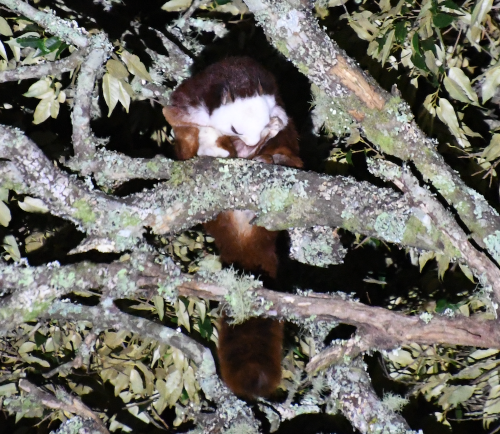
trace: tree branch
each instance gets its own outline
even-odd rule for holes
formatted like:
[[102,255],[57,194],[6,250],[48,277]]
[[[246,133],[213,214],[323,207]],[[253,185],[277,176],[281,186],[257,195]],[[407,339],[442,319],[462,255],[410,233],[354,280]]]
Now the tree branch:
[[56,75],[74,70],[80,63],[82,63],[88,52],[87,48],[82,50],[77,50],[67,57],[63,59],[53,62],[46,62],[42,64],[19,67],[11,70],[0,71],[0,83],[23,80],[42,77],[48,75]]
[[[4,187],[14,189],[22,187],[22,191],[43,199],[51,213],[71,221],[87,233],[88,239],[73,252],[81,252],[94,248],[103,252],[118,252],[135,246],[148,225],[157,234],[172,233],[210,219],[223,210],[232,209],[249,209],[260,213],[256,223],[272,230],[280,230],[292,227],[309,227],[317,225],[343,228],[387,241],[447,253],[453,258],[455,252],[446,252],[447,246],[441,233],[432,226],[422,231],[421,214],[415,215],[404,197],[390,189],[375,187],[365,182],[358,183],[349,178],[331,177],[274,165],[268,165],[246,160],[222,160],[200,158],[178,163],[161,158],[161,175],[172,179],[148,191],[121,198],[111,197],[95,191],[56,168],[34,144],[18,130],[0,126],[0,158],[9,159],[18,171],[9,171],[18,179],[20,173],[25,183],[21,186],[13,181]],[[110,161],[108,170],[114,170]]]
[[[217,275],[183,275],[170,261],[162,265],[154,263],[154,257],[146,252],[131,257],[130,262],[114,262],[110,264],[97,264],[85,263],[54,268],[49,266],[31,267],[0,267],[0,287],[14,291],[10,297],[3,300],[0,310],[0,334],[12,329],[17,325],[37,317],[54,315],[56,311],[65,312],[65,319],[80,318],[78,311],[74,312],[71,304],[59,303],[50,308],[56,298],[73,291],[100,288],[104,291],[103,298],[118,299],[133,296],[149,296],[152,290],[169,299],[177,295],[192,296],[224,302],[228,289],[217,283]],[[253,299],[259,302],[259,306],[271,304],[272,308],[267,310],[257,309],[266,316],[289,318],[312,318],[316,320],[335,321],[356,326],[361,337],[365,336],[371,348],[392,349],[409,343],[463,345],[491,348],[500,348],[500,331],[495,322],[475,318],[435,316],[428,324],[418,317],[390,311],[384,308],[367,306],[348,299],[343,294],[333,295],[310,293],[303,295],[285,294],[265,289],[253,290]],[[111,315],[110,319],[102,318],[103,324],[113,326],[118,323]],[[87,320],[92,321],[92,316],[87,316]]]
[[[95,142],[90,128],[91,108],[96,78],[109,55],[112,49],[112,46],[104,35],[100,34],[92,38],[89,54],[83,62],[78,76],[72,114],[73,131],[72,140],[76,161],[91,161],[95,152]],[[88,175],[83,170],[82,175]]]
[[410,431],[407,423],[403,417],[385,406],[375,392],[371,383],[371,380],[366,371],[366,367],[361,358],[359,358],[348,366],[337,366],[333,367],[327,371],[327,382],[332,392],[330,399],[334,400],[338,398],[338,403],[341,411],[352,424],[356,428],[363,433],[392,432],[403,433],[416,433],[416,431]]
[[86,30],[78,27],[75,21],[69,22],[58,17],[51,11],[49,12],[41,11],[20,0],[0,0],[0,4],[4,4],[8,8],[17,14],[25,16],[47,30],[50,33],[61,38],[67,42],[81,48],[86,48],[89,44],[89,37]]
[[485,247],[495,260],[500,263],[500,215],[487,202],[483,196],[466,186],[457,173],[451,169],[437,151],[435,142],[424,134],[413,120],[413,116],[408,105],[397,97],[392,97],[379,86],[358,67],[321,28],[310,10],[303,7],[294,7],[286,0],[245,0],[246,4],[275,46],[286,57],[334,102],[340,123],[344,123],[344,118],[349,117],[359,125],[368,139],[375,144],[384,152],[405,161],[412,161],[423,176],[424,180],[431,182],[447,202],[454,207],[460,218],[468,227],[481,247]]
[[31,399],[48,408],[65,411],[78,415],[84,418],[89,418],[93,420],[102,434],[109,434],[109,432],[99,417],[92,411],[78,398],[69,394],[61,388],[58,389],[55,396],[40,389],[26,379],[21,379],[19,382],[19,388],[28,393]]

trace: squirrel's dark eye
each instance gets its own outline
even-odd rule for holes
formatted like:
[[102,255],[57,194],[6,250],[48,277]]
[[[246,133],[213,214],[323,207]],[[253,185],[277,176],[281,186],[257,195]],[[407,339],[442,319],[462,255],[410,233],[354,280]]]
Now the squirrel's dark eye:
[[236,134],[236,135],[240,135],[241,134],[237,132],[233,126],[231,126],[231,128],[232,132]]

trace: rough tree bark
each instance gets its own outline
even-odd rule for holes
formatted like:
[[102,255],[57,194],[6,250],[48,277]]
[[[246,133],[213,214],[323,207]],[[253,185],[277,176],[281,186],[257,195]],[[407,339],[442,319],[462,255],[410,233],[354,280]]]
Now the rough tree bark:
[[[0,72],[0,83],[72,72],[77,74],[72,112],[72,144],[75,156],[57,166],[19,129],[0,125],[0,186],[41,199],[47,212],[73,223],[86,237],[70,254],[95,250],[106,253],[130,252],[129,257],[106,264],[84,262],[61,266],[0,263],[0,336],[29,321],[59,320],[92,322],[92,335],[67,369],[81,368],[83,355],[92,351],[92,341],[102,330],[126,330],[179,349],[198,366],[197,380],[203,392],[215,408],[211,413],[196,411],[192,416],[205,432],[220,432],[238,421],[258,430],[260,426],[252,412],[217,380],[214,358],[207,348],[180,332],[118,310],[113,301],[128,298],[160,296],[173,303],[180,295],[223,302],[233,289],[224,285],[218,273],[185,274],[170,261],[163,258],[144,242],[147,229],[158,235],[178,233],[227,209],[250,209],[258,214],[257,224],[276,230],[321,226],[342,228],[400,246],[435,251],[468,265],[484,288],[491,290],[497,307],[500,300],[500,272],[496,262],[500,261],[500,217],[481,195],[468,188],[438,153],[434,142],[419,129],[406,103],[382,90],[376,83],[339,49],[320,27],[306,3],[292,0],[244,0],[275,47],[315,84],[326,98],[336,99],[340,117],[362,132],[383,154],[399,158],[401,166],[381,160],[369,161],[371,173],[393,183],[401,192],[342,177],[334,177],[248,161],[216,160],[204,158],[179,163],[160,156],[150,159],[130,158],[102,147],[91,131],[91,109],[95,88],[113,48],[105,34],[92,35],[46,11],[41,11],[20,0],[0,0],[8,11],[24,16],[77,49],[63,60]],[[360,356],[370,350],[391,350],[409,343],[467,345],[500,349],[500,331],[496,322],[475,318],[434,317],[428,324],[423,319],[365,305],[338,294],[282,294],[264,288],[250,278],[245,301],[250,313],[306,322],[346,323],[357,327],[356,335],[342,345],[324,349],[310,360],[306,371],[324,375],[332,393],[323,403],[337,402],[337,407],[360,432],[404,432],[410,429],[402,417],[386,408],[374,392]],[[90,417],[96,431],[108,432],[98,416],[78,399],[64,392],[52,394],[21,378],[17,385],[42,406],[72,413],[75,421]],[[168,78],[182,78],[192,60],[172,42],[162,37],[170,53]],[[154,188],[124,197],[103,193],[132,179],[160,180]],[[160,82],[138,83],[134,89],[138,97],[168,102],[168,89]],[[95,307],[60,301],[70,292],[100,290],[100,301]],[[284,420],[305,412],[320,412],[319,405],[294,404],[290,401],[274,406]],[[453,216],[434,195],[422,187],[404,163],[410,163],[458,214]],[[101,191],[82,179],[90,176]],[[62,166],[72,169],[81,179],[67,173]],[[159,56],[149,49],[149,55],[159,63]],[[190,20],[195,4],[183,18]],[[471,243],[464,225],[477,244]]]

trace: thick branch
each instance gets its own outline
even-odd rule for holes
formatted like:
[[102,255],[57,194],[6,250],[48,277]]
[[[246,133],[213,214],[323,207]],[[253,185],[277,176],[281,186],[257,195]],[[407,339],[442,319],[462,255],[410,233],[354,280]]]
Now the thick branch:
[[[72,140],[76,160],[91,161],[95,150],[95,145],[92,140],[93,136],[90,128],[90,124],[92,100],[96,79],[112,48],[104,35],[98,35],[92,39],[92,45],[89,54],[83,63],[79,72],[76,87],[72,117],[73,129]],[[81,173],[85,175],[88,173]]]
[[453,246],[466,261],[479,279],[480,283],[493,289],[496,300],[500,300],[500,271],[494,263],[483,253],[477,250],[469,240],[467,235],[454,218],[435,198],[428,189],[420,187],[418,181],[406,167],[402,169],[392,163],[382,160],[369,160],[368,165],[371,172],[380,177],[392,182],[404,192],[416,209],[420,209],[424,218],[430,218],[433,223],[447,238]]
[[[56,168],[34,144],[18,130],[0,126],[0,158],[9,159],[16,169],[16,179],[23,177],[23,192],[43,199],[51,213],[71,221],[87,232],[89,238],[75,251],[83,251],[94,248],[100,251],[120,251],[135,246],[147,225],[157,234],[176,232],[212,218],[221,211],[228,209],[249,209],[260,213],[257,223],[272,230],[279,230],[291,227],[338,226],[382,240],[446,253],[446,243],[439,231],[430,227],[424,232],[420,231],[422,225],[404,197],[390,189],[376,187],[364,182],[359,183],[349,178],[330,177],[274,165],[268,165],[246,160],[221,160],[202,158],[181,162],[174,162],[162,159],[161,174],[172,178],[149,191],[122,198],[111,197],[95,191]],[[6,183],[7,188],[19,187],[18,183]],[[108,170],[114,170],[111,162]]]
[[0,3],[4,5],[15,13],[25,16],[47,30],[50,33],[61,38],[70,44],[72,44],[82,48],[87,47],[89,43],[88,34],[86,30],[82,28],[76,27],[75,22],[69,22],[58,17],[54,14],[50,12],[41,11],[20,0],[0,0]]
[[0,71],[0,83],[30,79],[43,77],[49,75],[56,75],[74,70],[84,59],[87,54],[87,50],[77,50],[67,57],[63,59],[53,62],[46,62],[42,64],[26,66],[23,66],[12,70]]
[[[154,262],[154,257],[145,253],[131,258],[130,262],[117,262],[102,265],[86,263],[55,268],[46,266],[34,267],[15,267],[1,266],[0,271],[0,287],[14,291],[10,298],[4,299],[0,311],[0,332],[10,330],[25,321],[53,312],[50,307],[54,299],[74,290],[87,290],[91,288],[102,288],[105,297],[113,299],[149,294],[153,291],[158,291],[160,295],[173,294],[176,287],[179,295],[192,296],[220,301],[224,301],[228,289],[216,284],[216,274],[212,281],[205,275],[201,277],[184,275],[170,263],[159,265]],[[496,322],[463,317],[451,318],[437,315],[428,324],[415,316],[409,316],[377,307],[368,306],[347,299],[341,295],[329,295],[310,293],[306,296],[281,293],[264,289],[254,290],[255,299],[273,303],[271,308],[264,313],[272,317],[315,318],[319,320],[336,321],[356,326],[362,335],[370,335],[370,344],[378,349],[392,349],[409,343],[463,345],[491,348],[500,348],[500,331]],[[68,309],[67,319],[73,318],[73,311]],[[59,303],[57,309],[63,309],[66,303]]]
[[[131,218],[131,211],[135,216],[140,211],[124,204],[124,200],[119,200],[95,191],[91,191],[86,185],[56,168],[52,162],[43,154],[41,150],[20,131],[9,127],[0,127],[0,158],[9,159],[18,171],[11,173],[17,177],[22,176],[24,184],[20,186],[24,192],[40,198],[44,201],[51,213],[70,221],[76,224],[78,228],[85,230],[90,237],[86,242],[91,248],[95,248],[101,251],[116,251],[136,244],[138,237],[142,236],[144,229],[140,218],[134,222]],[[17,188],[19,183],[11,183],[6,178],[4,188]],[[127,231],[124,236],[122,231]]]
[[366,367],[359,357],[356,361],[348,366],[337,366],[333,367],[327,371],[327,380],[332,392],[332,399],[337,398],[340,409],[353,426],[363,433],[383,433],[387,432],[404,433],[409,433],[415,431],[409,431],[409,426],[402,416],[396,413],[385,406],[375,392],[371,383],[371,380],[366,371]]
[[69,394],[62,389],[58,389],[56,396],[42,390],[27,380],[21,379],[19,382],[19,388],[28,393],[31,399],[48,408],[66,411],[83,417],[84,418],[89,418],[93,420],[102,434],[109,434],[109,432],[99,417],[92,411],[78,398]]
[[435,143],[422,132],[414,121],[409,106],[396,97],[392,98],[358,67],[321,28],[310,10],[301,7],[294,8],[285,0],[245,0],[246,4],[275,46],[305,74],[308,78],[331,98],[339,108],[337,111],[342,120],[348,113],[359,123],[367,138],[378,146],[384,152],[406,161],[412,161],[426,180],[430,181],[448,203],[454,207],[461,219],[471,231],[480,245],[487,248],[496,261],[500,263],[500,215],[486,201],[481,195],[466,186],[457,173],[451,169],[437,151]]

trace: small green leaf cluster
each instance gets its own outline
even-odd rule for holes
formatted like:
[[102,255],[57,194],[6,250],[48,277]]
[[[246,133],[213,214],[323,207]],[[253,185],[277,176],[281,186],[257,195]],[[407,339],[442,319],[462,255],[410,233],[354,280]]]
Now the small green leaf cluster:
[[445,425],[449,426],[448,417],[455,418],[482,417],[486,428],[493,422],[500,418],[500,391],[496,385],[500,370],[500,349],[478,349],[471,347],[459,347],[453,346],[447,347],[412,344],[385,354],[384,358],[391,378],[397,381],[413,384],[412,395],[422,394],[428,401],[434,401],[443,411],[436,413],[437,419]]
[[[490,117],[488,102],[493,99],[493,106],[497,105],[500,85],[500,26],[491,1],[483,0],[458,4],[451,0],[400,1],[396,3],[384,0],[375,4],[365,0],[355,10],[342,16],[361,39],[369,42],[367,53],[383,66],[409,74],[413,87],[418,88],[420,79],[424,77],[435,90],[427,95],[423,105],[432,117],[437,116],[447,127],[461,151],[478,163],[487,176],[496,177],[496,167],[500,161],[500,139],[499,128],[494,126],[489,140],[470,128],[465,121],[464,116],[471,105],[486,118]],[[317,12],[322,18],[328,14],[327,8],[343,4],[339,1],[320,1],[315,4]],[[482,69],[477,68],[475,64],[478,52],[487,54],[490,58],[489,65]]]

